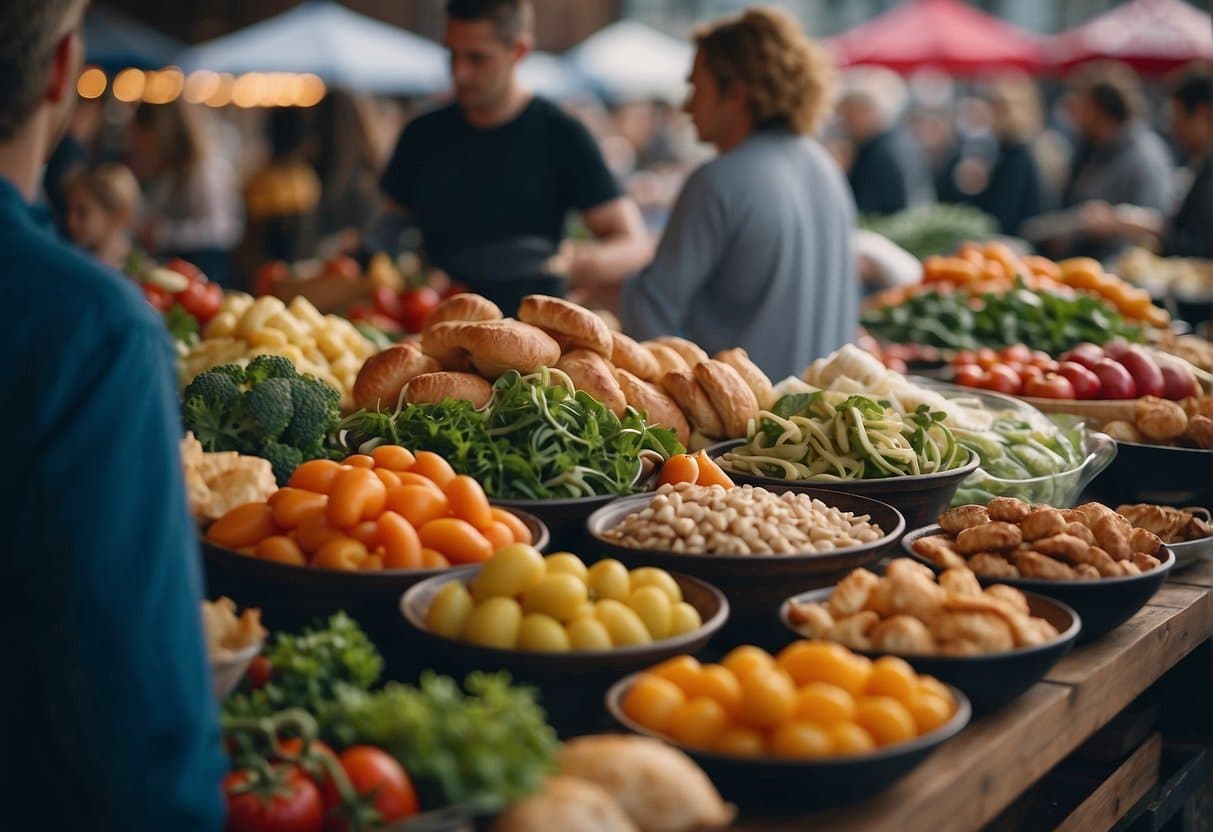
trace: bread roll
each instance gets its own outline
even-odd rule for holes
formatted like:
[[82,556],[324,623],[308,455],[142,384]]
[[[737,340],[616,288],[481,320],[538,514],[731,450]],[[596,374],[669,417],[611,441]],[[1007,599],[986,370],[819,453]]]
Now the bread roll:
[[574,303],[558,298],[542,295],[529,295],[522,299],[518,312],[518,320],[540,328],[557,340],[563,351],[581,348],[592,350],[607,359],[611,356],[613,345],[609,329],[602,319],[588,310]]
[[689,366],[693,367],[699,363],[709,360],[707,353],[696,344],[686,339],[675,336],[662,336],[651,340],[657,343],[669,347],[679,354]]
[[457,337],[457,333],[464,322],[456,321],[442,321],[427,327],[421,334],[421,347],[424,353],[434,358],[440,365],[439,369],[451,371],[466,372],[473,370],[468,351],[464,349]]
[[722,362],[710,359],[694,366],[692,373],[707,394],[720,419],[726,433],[725,438],[745,437],[749,421],[757,416],[758,404],[754,393],[734,368]]
[[679,405],[693,429],[712,439],[725,439],[727,433],[724,424],[707,393],[695,378],[692,370],[681,370],[665,374],[661,380],[661,388]]
[[548,779],[540,791],[506,808],[498,814],[491,827],[491,832],[538,832],[545,830],[564,832],[641,832],[614,798],[604,788],[586,780],[558,775]]
[[690,426],[683,412],[676,402],[654,385],[621,368],[616,368],[615,375],[628,404],[645,415],[646,424],[672,429],[684,447],[689,447],[691,432]]
[[460,293],[447,298],[440,302],[426,319],[421,330],[423,331],[439,323],[449,321],[478,321],[501,320],[504,316],[499,307],[491,301],[481,295],[470,293]]
[[556,364],[556,369],[563,371],[570,377],[576,389],[586,392],[609,409],[617,416],[622,417],[628,404],[619,383],[615,378],[612,365],[599,354],[590,350],[578,348],[565,353]]
[[442,322],[423,335],[423,343],[429,353],[436,356],[446,369],[458,369],[461,364],[468,363],[480,374],[489,379],[496,379],[510,370],[516,370],[524,374],[555,365],[561,354],[560,347],[553,339],[540,329],[512,319],[497,321],[469,322]]
[[393,409],[397,406],[402,389],[416,376],[441,370],[438,361],[423,353],[413,342],[393,346],[368,358],[358,373],[352,390],[355,407],[359,409]]
[[769,377],[750,359],[746,350],[740,347],[721,351],[716,354],[715,359],[729,365],[735,369],[754,393],[760,409],[769,409],[774,403],[773,385]]
[[492,385],[480,376],[468,373],[444,371],[420,375],[411,380],[405,388],[405,401],[411,404],[436,404],[448,399],[463,400],[471,402],[477,409],[484,407],[488,402],[492,393]]
[[656,381],[661,367],[650,351],[628,336],[618,331],[611,331],[612,349],[610,360],[615,367],[626,370],[642,380],[649,381]]
[[707,776],[685,753],[653,738],[617,735],[590,735],[576,738],[565,743],[557,758],[560,773],[595,783],[611,794],[632,820],[645,832],[701,832],[723,828],[732,822],[736,812],[733,807],[725,803]]
[[651,341],[646,341],[641,344],[657,362],[658,368],[653,380],[659,383],[665,374],[682,370],[690,370],[690,366],[677,351],[668,346]]

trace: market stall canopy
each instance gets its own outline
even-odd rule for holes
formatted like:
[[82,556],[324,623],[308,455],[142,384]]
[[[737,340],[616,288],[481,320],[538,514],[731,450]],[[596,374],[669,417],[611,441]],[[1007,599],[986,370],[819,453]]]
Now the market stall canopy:
[[519,66],[519,78],[523,86],[540,95],[556,99],[571,97],[590,89],[591,84],[569,61],[550,53],[536,51],[527,55]]
[[104,6],[88,8],[83,26],[86,45],[86,62],[109,72],[131,67],[146,69],[160,68],[171,64],[184,48],[184,44],[147,26]]
[[1107,59],[1123,62],[1142,73],[1161,74],[1195,60],[1213,60],[1213,30],[1207,13],[1181,0],[1131,0],[1056,36],[1051,44],[1055,62],[1066,69],[1090,60]]
[[839,66],[880,65],[904,74],[929,68],[957,75],[1010,70],[1039,71],[1047,66],[1047,57],[1043,41],[1036,35],[974,8],[959,0],[910,0],[893,9],[828,40]]
[[445,49],[432,41],[383,22],[357,14],[335,2],[306,2],[277,16],[188,50],[179,60],[186,71],[200,69],[237,74],[252,72],[283,72],[316,74],[327,84],[359,91],[388,94],[429,94],[444,91],[450,86]]
[[568,59],[595,87],[612,100],[659,99],[678,102],[685,94],[687,76],[690,72],[694,51],[690,44],[637,21],[623,20],[599,30],[569,52]]

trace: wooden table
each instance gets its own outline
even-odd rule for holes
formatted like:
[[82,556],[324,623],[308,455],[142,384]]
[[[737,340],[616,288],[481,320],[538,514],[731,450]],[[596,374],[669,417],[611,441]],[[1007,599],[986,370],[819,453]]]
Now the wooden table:
[[[980,829],[1126,707],[1196,647],[1213,636],[1213,563],[1204,561],[1174,575],[1133,618],[1096,642],[1073,649],[1042,681],[998,713],[976,720],[907,776],[871,801],[794,818],[744,821],[736,828],[758,832],[789,832],[812,829],[840,832],[852,830],[930,830],[934,832]],[[1157,747],[1149,743],[1124,766],[1129,776],[1144,760],[1157,759]],[[1110,824],[1093,820],[1099,811],[1109,811],[1110,801],[1097,801],[1083,808],[1091,814],[1086,828],[1105,828]]]

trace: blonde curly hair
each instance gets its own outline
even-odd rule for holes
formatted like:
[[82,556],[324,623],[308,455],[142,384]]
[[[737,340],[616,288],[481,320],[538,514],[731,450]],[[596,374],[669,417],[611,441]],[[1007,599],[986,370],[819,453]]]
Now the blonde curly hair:
[[782,126],[803,134],[814,132],[832,106],[835,93],[835,69],[824,49],[805,35],[793,17],[777,9],[759,6],[700,28],[695,32],[694,41],[705,64],[723,91],[737,81],[748,87],[749,109],[756,127]]

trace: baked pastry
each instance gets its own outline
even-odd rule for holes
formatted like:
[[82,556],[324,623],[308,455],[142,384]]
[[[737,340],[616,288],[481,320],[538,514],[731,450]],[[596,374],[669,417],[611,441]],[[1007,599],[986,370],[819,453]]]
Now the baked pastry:
[[661,379],[668,373],[683,370],[690,370],[690,366],[677,351],[666,345],[651,341],[641,342],[641,346],[648,350],[658,364],[658,370],[653,381],[660,383]]
[[427,352],[436,357],[446,369],[460,369],[458,365],[468,363],[485,378],[495,379],[511,370],[526,374],[544,367],[554,366],[560,357],[560,346],[541,329],[512,319],[497,321],[471,322],[448,321],[436,325],[423,335],[423,343]]
[[560,357],[555,367],[568,375],[577,390],[584,391],[605,406],[617,416],[623,416],[628,403],[619,383],[615,378],[613,366],[600,354],[584,348],[579,348],[568,351]]
[[750,420],[757,418],[758,403],[755,395],[737,370],[725,363],[709,359],[694,365],[692,375],[708,395],[725,431],[725,438],[746,437]]
[[645,381],[656,381],[661,370],[657,360],[650,351],[628,336],[618,331],[611,331],[612,349],[610,360],[615,367],[622,369]]
[[641,832],[638,827],[609,792],[592,782],[574,777],[557,775],[548,779],[541,790],[507,807],[498,814],[490,828],[492,832],[535,832],[546,829],[559,830],[563,832]]
[[699,363],[709,360],[707,353],[695,343],[684,338],[667,335],[652,339],[653,342],[673,349],[692,368]]
[[1119,505],[1116,512],[1125,517],[1136,527],[1154,534],[1160,538],[1163,543],[1178,543],[1213,536],[1213,526],[1207,521],[1191,512],[1180,509],[1150,504]]
[[612,355],[613,345],[609,327],[601,318],[583,307],[563,299],[542,295],[530,295],[523,298],[518,309],[518,319],[541,329],[553,337],[564,351],[581,348],[592,350],[607,359]]
[[[726,827],[735,817],[735,809],[724,802],[706,774],[683,752],[655,739],[646,737],[615,735],[590,735],[576,738],[565,743],[556,760],[560,773],[595,783],[612,795],[636,825],[646,832],[705,832]],[[541,829],[560,829],[560,825],[546,824]]]
[[437,361],[442,369],[463,372],[470,372],[474,369],[471,363],[469,353],[456,338],[456,334],[464,322],[458,321],[441,321],[422,330],[420,343],[423,352]]
[[396,408],[401,392],[410,381],[419,375],[436,372],[442,369],[437,360],[424,353],[412,342],[392,346],[368,358],[358,373],[353,388],[354,406],[360,409],[375,410]]
[[422,332],[439,323],[450,321],[478,321],[501,320],[504,316],[500,308],[494,303],[481,295],[470,293],[459,293],[443,300],[437,305],[424,322]]
[[664,374],[661,380],[661,387],[680,407],[694,430],[712,439],[726,439],[725,426],[707,393],[695,378],[691,370],[679,370]]
[[418,376],[410,381],[405,389],[405,401],[411,404],[437,404],[447,399],[464,400],[471,402],[476,409],[484,407],[492,396],[492,385],[480,376],[474,374],[448,371],[439,371]]
[[676,402],[654,385],[642,380],[628,371],[617,367],[614,374],[629,405],[644,414],[646,423],[672,429],[684,447],[689,445],[692,430],[683,412]]
[[749,357],[745,349],[738,347],[727,350],[722,350],[714,356],[715,360],[722,362],[734,368],[754,393],[759,407],[763,409],[769,409],[775,401],[771,380]]

